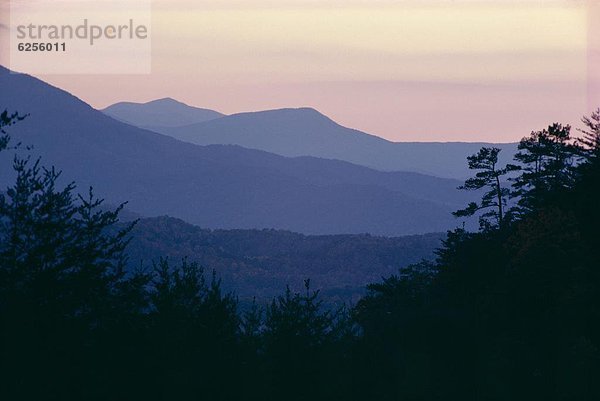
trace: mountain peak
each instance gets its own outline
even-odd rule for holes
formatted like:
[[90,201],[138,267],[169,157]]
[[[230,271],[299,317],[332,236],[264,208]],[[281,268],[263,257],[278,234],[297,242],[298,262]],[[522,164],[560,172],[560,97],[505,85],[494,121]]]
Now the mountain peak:
[[291,109],[294,110],[295,110],[299,112],[313,114],[323,115],[323,114],[314,108],[306,106],[305,107],[293,108]]
[[293,109],[298,113],[308,117],[317,117],[327,119],[327,120],[331,120],[330,118],[316,109],[311,107],[303,107],[299,108]]
[[289,113],[308,114],[317,115],[325,117],[325,115],[314,108],[310,107],[299,107],[295,108],[291,107],[286,107],[288,108],[283,108],[264,111],[267,112],[280,112]]
[[182,105],[190,107],[194,107],[170,97],[163,97],[165,98],[161,98],[149,101],[143,104],[149,105],[152,104],[173,104]]
[[300,107],[298,108],[283,108],[252,112],[245,112],[232,115],[232,117],[238,116],[241,117],[249,117],[254,118],[258,117],[273,118],[277,118],[287,120],[293,120],[297,119],[304,122],[317,121],[336,124],[328,117],[314,108],[308,107]]
[[165,97],[144,103],[126,102],[120,102],[112,105],[102,110],[106,114],[119,120],[135,126],[148,128],[163,127],[172,127],[191,124],[208,121],[222,117],[224,115],[216,111],[191,106],[170,97]]

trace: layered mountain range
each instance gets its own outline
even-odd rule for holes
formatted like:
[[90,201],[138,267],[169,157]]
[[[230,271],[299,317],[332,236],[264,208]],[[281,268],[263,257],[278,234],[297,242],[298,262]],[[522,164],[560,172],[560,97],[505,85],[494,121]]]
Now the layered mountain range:
[[[502,149],[500,162],[508,162],[516,151],[516,144],[498,144],[451,142],[445,143],[423,142],[392,142],[376,136],[342,126],[312,108],[284,109],[242,113],[225,116],[215,112],[210,113],[205,109],[198,109],[170,99],[163,99],[145,103],[118,103],[103,110],[106,114],[139,127],[146,128],[191,143],[202,145],[238,145],[246,148],[261,150],[288,157],[308,156],[340,160],[383,171],[406,171],[462,180],[470,175],[466,162],[466,157],[476,152],[483,146],[493,146]],[[162,118],[167,114],[181,117],[174,119]]]
[[[130,210],[144,216],[168,215],[207,228],[283,229],[309,234],[349,234],[366,233],[391,236],[443,231],[461,225],[450,213],[465,204],[473,195],[456,190],[461,181],[421,174],[414,171],[381,171],[345,161],[311,156],[288,157],[235,145],[197,145],[131,125],[132,121],[121,114],[118,120],[96,110],[71,94],[25,74],[11,74],[6,68],[0,68],[0,109],[30,114],[27,118],[10,129],[11,135],[22,144],[33,146],[32,157],[41,157],[44,165],[53,165],[63,171],[63,184],[74,180],[82,193],[91,185],[98,194],[112,203],[128,201]],[[307,124],[322,123],[338,130],[337,125],[315,111],[303,109],[270,112],[282,127],[286,125],[279,117],[291,114],[294,120],[307,115]],[[9,167],[13,157],[8,151],[0,156],[0,186],[5,187],[12,181],[13,173]],[[248,116],[219,116],[213,114],[214,119],[199,124],[235,121]],[[318,125],[305,138],[306,144],[313,141]]]

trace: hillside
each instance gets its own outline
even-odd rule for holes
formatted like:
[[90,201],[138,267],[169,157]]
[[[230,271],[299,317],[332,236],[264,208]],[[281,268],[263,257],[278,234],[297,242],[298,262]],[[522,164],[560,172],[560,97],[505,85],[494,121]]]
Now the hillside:
[[296,289],[301,289],[304,278],[310,278],[315,288],[319,288],[330,298],[354,299],[364,291],[365,285],[395,273],[401,268],[424,259],[432,259],[434,250],[441,245],[442,234],[433,234],[392,238],[361,235],[308,236],[287,231],[267,230],[207,230],[170,217],[140,219],[132,233],[132,241],[128,248],[131,267],[138,267],[143,260],[147,266],[161,257],[167,257],[175,263],[187,257],[189,261],[196,261],[209,270],[216,270],[227,288],[233,290],[242,297],[258,296],[267,299],[282,292],[287,284]]

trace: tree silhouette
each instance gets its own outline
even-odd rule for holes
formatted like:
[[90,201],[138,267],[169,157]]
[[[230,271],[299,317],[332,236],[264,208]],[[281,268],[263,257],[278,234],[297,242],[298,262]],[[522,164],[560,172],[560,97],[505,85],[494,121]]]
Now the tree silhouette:
[[265,348],[269,374],[272,378],[273,399],[280,399],[285,395],[285,399],[302,400],[316,393],[322,396],[335,388],[331,377],[327,378],[328,366],[340,363],[338,357],[328,353],[332,346],[339,337],[343,326],[337,321],[343,318],[341,310],[333,311],[324,308],[323,303],[319,298],[319,291],[310,291],[310,280],[305,280],[305,293],[292,293],[288,286],[285,294],[276,298],[267,309],[264,326]]
[[21,121],[27,117],[27,115],[20,115],[16,112],[11,114],[10,115],[6,109],[0,115],[0,151],[6,150],[9,146],[11,138],[5,129],[5,128],[13,125],[19,121]]
[[506,216],[507,201],[510,194],[509,188],[504,187],[501,178],[509,173],[518,169],[518,167],[510,164],[502,168],[498,167],[498,156],[501,150],[497,148],[482,147],[477,154],[467,157],[469,169],[477,171],[474,177],[467,179],[464,185],[458,189],[471,190],[476,190],[487,189],[481,199],[480,203],[472,202],[464,209],[459,210],[453,213],[457,217],[463,217],[472,216],[478,212],[484,210],[488,210],[480,216],[480,225],[483,227],[491,227],[494,221],[499,226],[503,226]]
[[179,266],[172,266],[164,259],[156,264],[150,292],[151,306],[149,317],[151,326],[150,330],[151,348],[158,362],[154,367],[160,381],[156,389],[163,399],[187,399],[195,394],[202,394],[211,399],[230,399],[236,397],[238,389],[227,384],[231,380],[240,380],[237,358],[237,341],[240,323],[237,312],[237,300],[230,294],[223,294],[220,282],[213,273],[212,278],[207,281],[203,269],[197,264],[183,260]]
[[573,179],[572,175],[577,156],[581,154],[580,149],[573,141],[570,134],[571,126],[556,123],[551,125],[547,129],[532,132],[530,136],[522,139],[518,147],[519,151],[515,156],[515,160],[522,165],[522,174],[515,179],[513,186],[515,190],[512,197],[519,197],[520,213],[533,210],[547,193],[569,187],[572,183]]
[[593,112],[592,112],[590,116],[584,116],[582,120],[586,128],[578,130],[583,134],[583,138],[578,138],[578,144],[583,148],[587,150],[585,154],[588,158],[593,157],[597,158],[600,157],[600,108]]
[[[146,282],[142,275],[125,273],[127,236],[133,223],[115,233],[109,230],[117,221],[122,205],[114,211],[101,211],[102,201],[95,198],[90,188],[88,197],[74,196],[75,186],[71,183],[59,188],[60,173],[53,168],[42,168],[40,161],[18,155],[14,158],[13,169],[16,176],[15,183],[0,195],[0,319],[2,330],[1,352],[3,356],[2,374],[10,385],[3,388],[8,399],[52,397],[67,390],[67,382],[75,379],[80,385],[69,389],[63,398],[85,398],[85,383],[93,379],[89,372],[76,369],[87,357],[95,361],[100,369],[99,355],[105,350],[99,342],[106,332],[113,330],[123,321],[138,312],[127,307],[136,308],[140,305],[137,298]],[[10,148],[9,138],[4,129],[23,118],[3,112],[1,116],[3,133],[2,149]],[[49,363],[56,365],[50,370]]]

